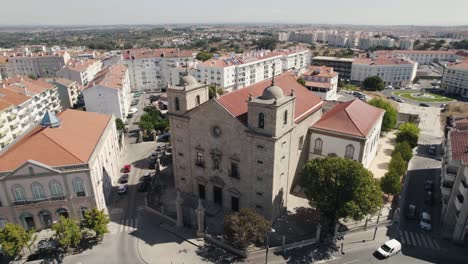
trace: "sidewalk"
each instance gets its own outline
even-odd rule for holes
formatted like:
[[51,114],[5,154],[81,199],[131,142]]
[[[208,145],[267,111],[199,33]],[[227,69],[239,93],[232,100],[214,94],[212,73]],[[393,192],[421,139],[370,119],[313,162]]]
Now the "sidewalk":
[[[390,239],[390,238],[387,234],[387,227],[383,226],[378,227],[375,239],[374,241],[373,238],[375,230],[375,226],[371,226],[367,231],[353,233],[345,236],[343,240],[337,240],[336,245],[340,250],[342,243],[343,245],[344,252],[353,250],[357,249],[361,249],[364,247],[374,247],[377,249],[381,244]],[[338,251],[337,254],[341,254],[341,251]]]

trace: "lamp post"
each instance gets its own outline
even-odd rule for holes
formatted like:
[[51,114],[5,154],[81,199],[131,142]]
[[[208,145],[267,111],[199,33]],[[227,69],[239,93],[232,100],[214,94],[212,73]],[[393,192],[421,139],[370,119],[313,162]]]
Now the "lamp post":
[[275,232],[275,229],[271,228],[269,228],[266,232],[266,249],[265,264],[269,263],[268,262],[269,246],[269,234],[270,232],[273,233]]

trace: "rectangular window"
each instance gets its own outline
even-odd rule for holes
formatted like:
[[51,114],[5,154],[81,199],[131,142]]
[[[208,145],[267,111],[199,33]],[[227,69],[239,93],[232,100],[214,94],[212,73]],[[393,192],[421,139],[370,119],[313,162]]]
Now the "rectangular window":
[[261,182],[262,180],[263,182],[263,178],[261,177],[257,177],[257,181]]
[[303,149],[303,145],[304,141],[303,143],[304,137],[305,136],[301,136],[299,139],[298,148],[298,150],[302,150]]
[[262,145],[257,145],[257,148],[260,149],[264,149],[264,146]]
[[320,139],[316,139],[314,145],[314,154],[321,155],[322,153],[322,149],[323,141]]
[[259,196],[263,196],[263,193],[261,192],[256,192],[256,195]]
[[263,164],[263,161],[259,160],[257,160],[257,164]]
[[231,164],[230,177],[236,178],[240,178],[239,174],[238,165],[237,163],[232,162]]
[[258,209],[262,209],[264,208],[260,205],[256,205],[256,208]]
[[204,168],[204,162],[203,153],[201,152],[196,152],[196,156],[195,165],[200,167]]

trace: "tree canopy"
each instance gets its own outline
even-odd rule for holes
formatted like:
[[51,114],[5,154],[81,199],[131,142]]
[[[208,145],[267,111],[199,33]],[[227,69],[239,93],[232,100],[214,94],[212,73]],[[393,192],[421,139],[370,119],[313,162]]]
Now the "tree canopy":
[[216,93],[219,95],[223,95],[224,93],[224,89],[220,87],[215,86],[210,84],[209,87],[209,98],[211,99],[215,97]]
[[342,218],[357,220],[361,220],[367,215],[376,213],[382,204],[382,193],[378,181],[373,178],[373,174],[359,163],[350,159],[345,159],[338,157],[327,157],[322,159],[314,159],[306,163],[301,172],[301,184],[305,189],[305,193],[311,205],[315,207],[326,217],[333,223]]
[[149,133],[153,130],[168,131],[169,129],[169,120],[164,116],[161,113],[156,107],[152,106],[148,106],[144,108],[145,113],[140,117],[139,127],[145,131],[145,133]]
[[116,123],[116,129],[120,131],[121,130],[125,128],[125,123],[121,120],[123,119],[118,118],[117,117],[115,121]]
[[400,125],[399,130],[396,134],[396,142],[400,143],[401,142],[407,142],[410,146],[412,148],[416,147],[418,144],[418,142],[420,130],[415,124],[407,122]]
[[411,147],[408,142],[404,141],[403,142],[397,143],[392,153],[392,157],[398,153],[400,153],[401,156],[405,162],[409,162],[413,156],[413,151]]
[[91,210],[86,211],[84,216],[83,225],[84,227],[94,231],[96,235],[97,238],[102,239],[103,235],[109,232],[108,228],[108,224],[110,223],[109,215],[105,214],[103,210],[99,210],[96,208],[94,208]]
[[24,248],[28,246],[29,241],[33,238],[34,230],[25,231],[20,225],[11,223],[7,223],[2,230],[0,228],[0,244],[2,249],[7,255],[11,257],[15,257],[19,255]]
[[380,91],[384,89],[385,87],[384,83],[380,77],[378,76],[370,76],[365,79],[363,83],[364,89],[372,91]]
[[82,235],[80,227],[77,222],[73,219],[60,216],[59,221],[52,225],[52,229],[55,233],[54,236],[59,245],[66,250],[70,247],[76,247],[80,242],[82,238]]
[[209,52],[203,51],[199,52],[196,56],[196,58],[197,60],[206,61],[212,58],[213,56],[214,55]]
[[380,98],[374,98],[368,102],[369,104],[374,106],[385,110],[384,116],[383,117],[381,131],[387,132],[396,127],[397,120],[398,111],[392,106],[392,104],[385,100]]
[[262,49],[273,50],[276,48],[278,41],[272,38],[263,38],[257,41],[254,41],[254,44],[258,46],[255,47],[258,49]]
[[254,243],[262,243],[266,233],[271,225],[270,221],[269,221],[262,216],[257,213],[251,208],[243,208],[239,211],[226,216],[224,220],[224,232],[228,241],[234,246],[241,249],[245,248]]
[[305,87],[306,83],[304,79],[302,78],[298,78],[297,81],[298,83]]
[[407,167],[407,162],[403,159],[401,154],[399,153],[395,153],[397,154],[393,155],[391,160],[389,164],[389,168],[390,172],[392,170],[397,174],[400,176],[404,175],[406,173]]
[[393,170],[390,170],[381,178],[380,182],[380,186],[383,192],[385,193],[394,195],[400,193],[401,189],[401,184],[400,175]]

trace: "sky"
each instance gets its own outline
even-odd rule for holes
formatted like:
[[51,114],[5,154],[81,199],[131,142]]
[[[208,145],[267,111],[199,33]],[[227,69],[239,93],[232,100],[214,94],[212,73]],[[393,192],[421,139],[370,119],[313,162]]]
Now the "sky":
[[468,25],[468,0],[59,0],[58,0],[1,0],[1,6],[0,25],[101,25],[124,24],[156,24],[179,23],[290,23],[384,25],[440,25],[444,26],[459,25]]

